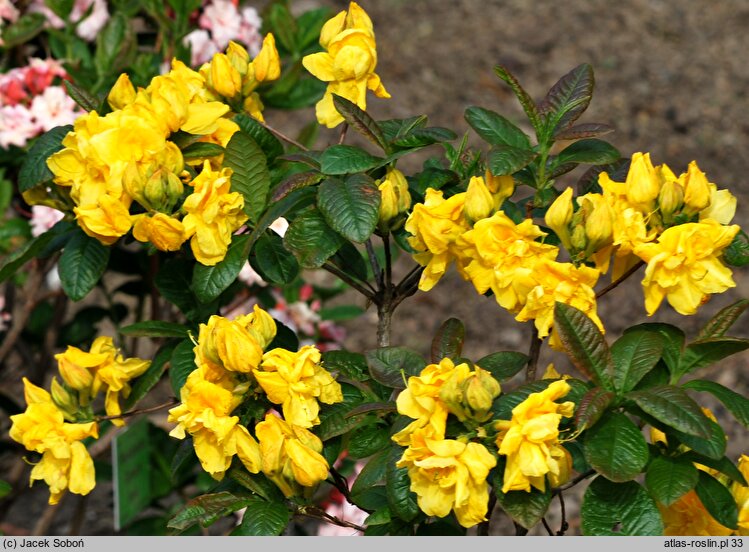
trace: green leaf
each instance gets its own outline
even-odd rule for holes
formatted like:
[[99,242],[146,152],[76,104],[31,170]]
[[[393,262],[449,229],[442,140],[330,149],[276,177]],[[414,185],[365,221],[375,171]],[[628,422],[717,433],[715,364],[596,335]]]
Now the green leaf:
[[374,119],[354,103],[347,99],[336,94],[332,94],[333,102],[335,108],[344,119],[347,124],[364,136],[375,145],[380,147],[387,153],[389,153],[389,147],[382,130]]
[[537,133],[541,130],[542,122],[536,104],[519,83],[509,70],[500,65],[495,65],[494,70],[495,74],[502,80],[509,85],[515,94],[524,110],[529,120]]
[[583,123],[564,129],[562,129],[554,134],[553,138],[555,141],[568,140],[579,140],[585,138],[592,138],[610,133],[615,130],[612,126],[600,123]]
[[0,499],[1,499],[9,495],[12,491],[12,485],[11,485],[7,482],[3,480],[0,480]]
[[721,426],[709,419],[709,424],[710,434],[707,438],[697,437],[686,433],[680,432],[665,425],[660,428],[665,431],[670,443],[672,434],[676,440],[696,452],[713,459],[718,460],[724,456],[726,451],[727,439],[725,434]]
[[258,501],[255,497],[243,496],[238,496],[226,491],[202,495],[188,501],[169,521],[167,527],[182,531],[198,523],[205,528],[220,518]]
[[722,525],[730,529],[738,529],[738,511],[736,501],[728,488],[704,471],[699,470],[699,479],[695,488],[696,493],[700,500],[712,517]]
[[686,389],[710,393],[720,401],[734,416],[744,427],[749,427],[749,399],[742,395],[733,391],[718,383],[706,380],[692,380],[681,386]]
[[191,276],[192,264],[183,259],[177,258],[170,258],[161,266],[155,278],[154,283],[161,296],[178,307],[190,320],[192,318],[198,306],[198,302],[194,294],[191,289]]
[[523,150],[530,150],[531,146],[530,139],[525,133],[503,116],[493,111],[479,107],[471,106],[465,110],[464,116],[469,125],[488,143],[492,145],[504,145]]
[[134,35],[128,18],[121,12],[116,12],[109,20],[103,30],[99,32],[96,38],[96,51],[94,57],[94,62],[98,75],[116,74],[126,63],[126,54],[134,45]]
[[[271,91],[262,97],[266,107],[282,109],[298,109],[313,105],[322,98],[328,84],[315,78],[302,78],[297,80],[295,84],[289,91],[281,92],[274,87]],[[305,144],[306,140],[300,140],[301,143]],[[318,124],[314,120],[315,128]]]
[[403,138],[416,129],[423,128],[429,119],[424,115],[401,119],[392,119],[379,121],[379,125],[387,141],[391,143],[398,139]]
[[63,83],[68,95],[83,109],[88,112],[99,110],[102,102],[85,90],[81,88],[74,83],[66,79]]
[[344,240],[337,232],[330,227],[318,209],[310,209],[296,218],[290,225],[284,237],[284,246],[295,255],[300,265],[304,268],[319,268],[340,248]]
[[[398,147],[411,149],[454,140],[457,137],[454,131],[443,127],[430,127],[426,128],[417,128],[413,129],[403,136],[396,138],[392,143]],[[402,152],[397,152],[394,156],[399,156]],[[393,155],[387,159],[394,159]]]
[[350,433],[347,450],[349,458],[356,459],[366,458],[391,445],[391,441],[388,429],[380,425],[366,425],[355,429]]
[[410,489],[411,480],[408,474],[408,469],[404,467],[396,467],[396,463],[401,459],[404,450],[400,447],[394,445],[389,448],[390,455],[387,464],[385,481],[389,508],[392,514],[405,521],[413,521],[420,512],[417,502],[416,495]]
[[575,423],[579,431],[593,427],[615,400],[616,396],[613,392],[604,390],[598,386],[586,392],[579,404],[575,412]]
[[526,366],[529,359],[528,356],[522,353],[511,351],[503,351],[490,354],[478,360],[475,364],[485,370],[489,371],[493,377],[499,381],[502,381],[510,379]]
[[282,143],[258,121],[252,117],[244,113],[238,113],[233,119],[244,133],[253,138],[255,142],[259,145],[266,157],[268,165],[272,164],[276,158],[284,153],[284,148]]
[[592,138],[580,140],[572,144],[560,152],[556,159],[558,165],[569,163],[583,163],[595,165],[603,165],[615,162],[621,157],[619,151],[613,146],[607,142],[597,139]]
[[297,261],[293,254],[286,250],[284,247],[282,238],[278,235],[265,233],[260,237],[255,247],[255,254],[252,264],[256,266],[267,280],[274,284],[283,285],[291,282],[298,276],[300,269]]
[[325,176],[316,171],[304,171],[306,172],[294,173],[281,182],[274,188],[271,197],[271,203],[281,200],[291,192],[295,190],[314,185],[324,179]]
[[749,299],[741,299],[722,309],[709,321],[705,325],[700,332],[697,338],[698,341],[711,338],[722,337],[731,327],[749,306]]
[[225,149],[221,146],[217,144],[206,142],[196,142],[191,144],[182,150],[182,155],[185,160],[190,160],[208,158],[218,156],[225,153]]
[[189,329],[182,324],[164,321],[141,321],[121,328],[120,333],[127,336],[134,337],[175,337],[182,338],[187,337]]
[[324,407],[319,414],[320,424],[316,432],[322,441],[326,441],[350,431],[361,424],[361,418],[354,416],[348,416],[350,411],[362,402],[362,396],[360,391],[351,385],[341,384],[344,401]]
[[15,47],[30,41],[43,30],[46,22],[46,17],[39,13],[26,13],[12,24],[5,27],[2,32],[3,49],[7,51]]
[[598,385],[608,390],[613,390],[613,384],[611,376],[614,370],[613,360],[606,341],[595,323],[583,312],[576,308],[557,301],[554,312],[554,322],[565,350],[576,367]]
[[583,536],[612,536],[616,535],[637,536],[661,536],[664,529],[660,512],[656,504],[644,488],[634,481],[623,483],[614,483],[598,476],[589,486],[585,493],[581,510],[581,525]]
[[544,120],[546,131],[553,134],[571,126],[587,108],[591,100],[594,86],[593,68],[587,63],[578,66],[562,77],[550,90],[540,105],[539,110]]
[[242,131],[233,134],[226,147],[223,163],[223,167],[232,168],[231,183],[231,191],[241,193],[244,198],[244,211],[250,218],[251,222],[256,222],[265,209],[271,182],[265,155],[260,147],[251,136]]
[[343,181],[336,179],[327,179],[320,186],[317,198],[317,206],[328,224],[342,236],[356,243],[364,243],[372,234],[377,224],[381,197],[380,193],[373,180],[365,175],[354,175]]
[[73,130],[73,125],[55,126],[37,139],[23,158],[23,163],[18,175],[18,186],[20,192],[25,192],[36,186],[53,179],[53,175],[46,163],[48,158],[53,154],[63,149],[62,142],[66,135]]
[[692,451],[688,451],[679,457],[694,463],[698,463],[713,469],[727,476],[734,481],[744,486],[748,486],[747,482],[742,473],[730,459],[724,456],[718,459],[712,458]]
[[465,328],[462,322],[456,318],[450,318],[441,324],[432,341],[431,348],[431,361],[438,364],[443,358],[457,359],[461,355],[465,334]]
[[177,344],[172,353],[169,368],[169,376],[173,392],[177,398],[181,397],[181,389],[190,373],[194,371],[197,367],[195,361],[195,355],[193,350],[195,346],[190,339],[186,339]]
[[694,488],[698,480],[698,471],[693,463],[681,457],[656,456],[649,464],[646,472],[645,483],[653,498],[668,507],[690,490]]
[[62,287],[68,297],[74,301],[80,301],[93,289],[105,271],[109,259],[110,248],[101,244],[98,240],[87,235],[80,229],[70,240],[65,247],[59,261],[59,274]]
[[204,303],[208,303],[217,297],[235,281],[244,264],[247,260],[248,253],[244,252],[251,236],[243,235],[235,235],[223,260],[212,266],[206,266],[199,263],[195,264],[192,280],[192,289],[199,300]]
[[610,412],[595,425],[583,434],[583,442],[585,458],[592,467],[611,481],[620,482],[632,480],[642,472],[648,461],[648,446],[639,428],[626,415],[616,412]]
[[123,411],[131,410],[160,380],[167,368],[167,364],[170,360],[177,342],[171,341],[161,346],[155,355],[148,369],[139,377],[135,381],[132,385],[131,393],[125,400],[123,404]]
[[391,520],[391,513],[389,507],[385,507],[387,508],[379,509],[371,514],[366,518],[364,522],[364,526],[368,527],[378,525],[389,524]]
[[230,534],[237,536],[276,536],[282,534],[291,519],[290,512],[284,504],[279,502],[268,502],[255,499],[247,505],[240,525]]
[[695,371],[704,367],[709,366],[718,361],[749,348],[749,340],[745,339],[728,337],[715,337],[693,342],[687,345],[683,353],[678,366],[678,371],[675,377],[677,378]]
[[322,363],[326,370],[332,373],[336,371],[345,376],[357,381],[362,381],[368,378],[368,368],[366,358],[363,354],[342,350],[331,350],[322,353]]
[[505,145],[499,145],[494,147],[489,151],[488,158],[488,165],[491,172],[494,176],[510,175],[525,167],[537,157],[537,153],[529,149],[523,149]]
[[262,473],[256,474],[249,473],[243,465],[236,463],[228,470],[227,474],[229,478],[261,498],[270,502],[280,502],[284,500],[283,495],[279,488]]
[[354,319],[364,314],[365,309],[357,305],[337,305],[332,307],[321,308],[318,314],[322,320],[343,321]]
[[650,370],[652,370],[661,357],[663,349],[663,339],[659,333],[644,331],[635,331],[623,334],[611,347],[611,353],[614,364],[613,383],[618,392],[626,392],[632,390]]
[[369,489],[384,481],[388,464],[390,459],[391,450],[387,449],[380,452],[368,459],[368,460],[351,487],[351,494],[355,504],[362,506],[357,499],[357,495],[362,495]]
[[662,358],[672,374],[676,373],[677,371],[685,341],[685,333],[679,328],[670,324],[660,323],[644,323],[626,329],[624,333],[636,332],[643,331],[657,333],[663,337],[662,344],[663,348],[662,353]]
[[426,365],[424,359],[416,352],[405,347],[384,347],[367,351],[365,355],[368,363],[370,374],[374,380],[388,387],[399,389],[405,389],[407,377],[418,376]]
[[501,474],[497,473],[494,480],[497,498],[498,503],[502,508],[512,519],[516,523],[527,529],[530,529],[539,523],[545,515],[550,505],[552,496],[550,486],[547,486],[545,492],[541,492],[534,488],[530,492],[522,491],[510,491],[506,493],[501,493],[502,481]]
[[723,252],[723,258],[726,263],[732,266],[739,267],[746,266],[749,262],[749,237],[744,230],[740,230]]
[[267,17],[271,28],[280,45],[289,53],[296,53],[298,49],[296,38],[298,31],[297,23],[287,7],[282,3],[272,3]]
[[643,411],[678,431],[698,437],[708,438],[710,434],[709,420],[702,411],[698,404],[687,395],[681,388],[669,385],[657,385],[643,390],[630,392],[624,396],[635,402]]
[[355,146],[345,145],[334,145],[324,150],[320,158],[320,168],[323,173],[330,175],[342,175],[363,172],[367,171],[378,166],[383,162],[382,158],[376,157],[361,149]]

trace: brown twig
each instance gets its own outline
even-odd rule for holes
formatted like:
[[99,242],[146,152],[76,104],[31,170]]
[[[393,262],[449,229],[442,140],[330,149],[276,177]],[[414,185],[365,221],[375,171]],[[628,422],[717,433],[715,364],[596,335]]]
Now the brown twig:
[[49,534],[49,529],[60,509],[61,505],[68,495],[65,493],[57,504],[49,504],[36,523],[32,531],[32,535],[35,536],[45,535]]
[[538,363],[542,341],[539,337],[537,328],[533,324],[531,332],[531,341],[528,354],[529,358],[527,366],[525,382],[528,383],[536,380],[536,376]]
[[135,415],[153,412],[176,405],[179,401],[173,399],[167,402],[156,406],[143,409],[129,411],[118,415],[104,416],[97,417],[94,419],[98,422],[106,420],[122,419],[123,418],[130,417]]
[[542,523],[547,532],[549,536],[554,536],[554,532],[553,531],[544,517],[543,519],[542,517]]
[[264,128],[272,133],[277,137],[282,140],[298,148],[303,151],[310,151],[307,147],[295,140],[285,135],[279,131],[274,128],[263,122],[258,121]]
[[366,248],[374,276],[377,282],[379,290],[384,290],[384,285],[383,272],[381,268],[372,244],[370,239],[367,239],[365,243]]
[[348,123],[344,123],[343,127],[342,128],[338,143],[340,145],[344,143],[348,129],[349,126]]
[[556,495],[562,492],[571,488],[588,478],[595,474],[595,470],[591,469],[578,475],[569,482],[557,488],[552,490],[552,495]]
[[596,293],[596,299],[600,298],[607,293],[615,288],[630,276],[636,272],[639,268],[645,264],[645,261],[640,260],[623,274],[619,279],[611,283],[600,291]]
[[559,499],[561,511],[561,522],[559,531],[557,533],[558,536],[564,536],[569,527],[568,523],[566,519],[566,510],[565,503],[562,490],[557,495]]
[[354,279],[344,272],[334,264],[327,262],[321,266],[325,270],[336,276],[353,288],[372,301],[375,295],[374,290],[373,291],[365,281],[364,285],[357,280]]
[[365,532],[366,528],[351,522],[337,518],[329,514],[320,508],[307,506],[309,507],[298,508],[297,512],[298,514],[315,519],[320,519],[341,527],[345,527],[354,529],[363,533]]

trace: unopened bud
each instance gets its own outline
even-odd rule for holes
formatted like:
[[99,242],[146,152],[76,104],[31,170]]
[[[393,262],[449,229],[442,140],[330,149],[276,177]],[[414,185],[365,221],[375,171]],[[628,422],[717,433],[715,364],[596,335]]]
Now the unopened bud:
[[658,199],[659,207],[664,219],[669,220],[675,213],[679,211],[683,204],[684,196],[684,191],[682,185],[675,180],[668,180],[663,183]]
[[637,152],[632,157],[630,167],[625,183],[627,197],[630,202],[636,204],[647,205],[654,201],[658,196],[660,189],[660,180],[651,162],[649,153],[644,154]]
[[466,408],[463,389],[465,380],[470,375],[470,369],[465,362],[456,366],[451,374],[442,385],[439,396],[440,400],[448,407],[449,411],[457,417],[461,422],[471,417],[469,412]]
[[136,95],[135,89],[126,73],[122,73],[109,93],[106,100],[113,109],[118,110],[135,101]]
[[279,78],[280,74],[280,59],[276,48],[274,36],[270,33],[264,38],[261,49],[257,56],[252,62],[254,70],[254,77],[256,81],[261,82],[274,80]]
[[694,160],[689,165],[688,172],[682,175],[679,180],[682,181],[684,188],[684,197],[685,211],[692,215],[706,208],[710,205],[710,198],[711,192],[709,183],[705,174],[698,167]]
[[592,253],[611,242],[613,235],[613,214],[609,206],[604,199],[600,195],[596,194],[594,202],[590,197],[583,200],[591,206],[587,210],[587,216],[585,222],[585,233],[588,240],[588,248]]
[[250,57],[246,49],[239,44],[233,41],[230,41],[226,51],[226,55],[233,67],[238,71],[239,75],[243,78],[248,73],[248,65],[250,61]]
[[569,232],[569,225],[573,217],[573,210],[572,197],[573,191],[569,186],[564,192],[557,197],[547,210],[545,217],[545,224],[554,231],[560,239],[565,248],[570,249],[571,247]]
[[402,172],[396,169],[388,169],[385,178],[380,182],[378,187],[381,194],[381,200],[379,212],[379,224],[381,228],[388,229],[393,229],[392,221],[401,214],[406,212],[410,208],[411,200],[407,181]]
[[230,100],[241,91],[242,81],[239,71],[233,66],[228,56],[222,52],[214,55],[210,63],[209,80],[209,86],[218,94]]
[[495,207],[495,202],[493,197],[483,178],[474,176],[470,179],[465,198],[464,212],[467,218],[473,222],[486,218],[491,215]]
[[147,203],[145,206],[161,212],[171,213],[174,207],[182,195],[184,188],[183,183],[174,173],[157,170],[151,176],[146,183],[143,195]]
[[74,418],[79,408],[78,401],[75,396],[62,385],[58,381],[56,377],[53,377],[50,389],[50,393],[53,401],[58,408],[69,418]]
[[586,250],[588,242],[584,225],[578,225],[573,228],[572,234],[570,238],[571,247],[577,250],[582,251]]
[[513,177],[509,175],[494,176],[488,169],[485,173],[485,178],[486,184],[494,199],[494,206],[495,210],[498,210],[504,201],[514,193],[515,185]]
[[481,422],[487,421],[491,416],[490,412],[495,398],[500,394],[501,388],[499,382],[488,372],[476,366],[474,373],[468,377],[464,385],[464,393],[465,401],[472,411],[474,420]]

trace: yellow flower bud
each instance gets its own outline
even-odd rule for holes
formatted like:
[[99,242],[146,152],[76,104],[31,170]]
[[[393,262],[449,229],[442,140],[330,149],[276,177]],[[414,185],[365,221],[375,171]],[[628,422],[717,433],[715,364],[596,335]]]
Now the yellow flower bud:
[[473,412],[473,418],[480,422],[487,421],[491,416],[490,411],[492,407],[494,399],[500,394],[501,388],[499,382],[488,372],[476,366],[474,373],[468,377],[464,385],[464,392],[465,402]]
[[466,194],[464,212],[468,220],[474,222],[489,217],[494,210],[495,206],[493,197],[483,178],[474,176],[470,179]]
[[248,65],[250,62],[250,57],[246,49],[239,44],[231,40],[227,48],[226,54],[231,64],[238,72],[243,79],[248,72]]
[[677,180],[666,180],[663,184],[658,198],[658,202],[661,213],[666,220],[671,219],[672,215],[680,210],[683,204],[684,196],[684,191],[682,186]]
[[184,186],[180,179],[173,173],[157,169],[149,178],[145,186],[143,196],[146,202],[145,206],[162,212],[171,213],[175,205],[181,197],[183,192]]
[[590,206],[586,209],[585,232],[588,242],[587,246],[590,252],[594,252],[598,250],[603,246],[611,243],[613,235],[613,214],[607,202],[600,195],[596,194],[591,197],[584,198],[583,201]]
[[411,199],[406,178],[401,171],[393,168],[388,168],[385,178],[380,181],[378,187],[381,194],[381,200],[379,212],[379,220],[380,226],[388,229],[392,229],[389,224],[395,218],[409,209],[411,204]]
[[54,376],[51,383],[50,392],[52,399],[56,406],[65,414],[68,419],[73,419],[79,408],[78,401],[75,396],[62,385]]
[[55,358],[58,362],[59,371],[62,378],[68,386],[78,391],[85,391],[91,388],[93,381],[93,374],[90,368],[98,366],[108,359],[108,355],[104,354],[90,354],[70,345],[65,352],[55,355]]
[[210,63],[210,86],[220,95],[230,99],[240,92],[242,86],[240,73],[232,64],[229,58],[226,54],[219,53],[214,55]]
[[573,229],[572,234],[570,238],[570,243],[573,248],[578,250],[583,251],[587,249],[588,242],[585,227],[584,225],[576,225]]
[[660,180],[651,162],[649,153],[643,154],[638,152],[632,156],[630,168],[625,182],[625,186],[627,198],[631,203],[644,205],[648,205],[658,197],[660,189]]
[[505,199],[511,197],[514,192],[515,186],[513,176],[509,175],[494,176],[488,169],[485,173],[485,177],[486,184],[494,199],[495,205],[494,204],[495,210],[499,209]]
[[261,82],[274,80],[280,78],[280,59],[277,51],[273,34],[269,33],[264,39],[261,49],[257,56],[252,62],[254,70],[254,78],[257,82]]
[[135,89],[126,73],[122,73],[109,93],[107,97],[108,102],[111,107],[116,110],[123,109],[125,106],[134,102],[136,98],[136,93]]
[[545,217],[545,224],[554,231],[560,239],[565,248],[570,249],[569,225],[573,218],[572,188],[568,187],[565,191],[556,198],[547,211]]
[[683,183],[684,189],[684,195],[685,211],[691,214],[696,213],[710,206],[710,196],[711,194],[710,185],[705,174],[698,167],[694,160],[688,165],[688,172],[680,176],[679,180]]

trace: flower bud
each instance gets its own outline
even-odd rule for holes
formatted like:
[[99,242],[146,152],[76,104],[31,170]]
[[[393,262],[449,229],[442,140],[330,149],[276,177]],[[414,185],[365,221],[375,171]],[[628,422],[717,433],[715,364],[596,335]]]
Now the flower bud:
[[666,180],[663,184],[658,198],[658,202],[661,213],[665,220],[671,220],[674,214],[680,210],[683,204],[684,196],[684,191],[682,186],[677,180]]
[[606,202],[600,195],[596,194],[596,201],[586,197],[583,201],[590,206],[586,208],[587,216],[585,222],[585,233],[588,240],[587,248],[592,252],[599,250],[603,246],[611,243],[613,235],[613,214],[609,206]]
[[[90,355],[74,347],[69,346],[66,352],[55,355],[55,358],[58,362],[58,366],[61,377],[68,386],[78,391],[86,391],[91,388],[93,381],[93,374],[89,368],[98,364],[93,357],[97,357],[100,355]],[[92,359],[92,363],[87,361]]]
[[230,41],[226,51],[226,54],[231,64],[238,72],[241,78],[243,78],[247,75],[248,69],[248,65],[250,62],[250,57],[246,49],[239,44],[233,41]]
[[109,93],[107,97],[108,103],[113,109],[118,110],[135,101],[136,95],[135,89],[126,73],[122,73]]
[[229,57],[225,54],[219,53],[214,55],[210,63],[209,80],[209,85],[218,94],[228,99],[232,98],[240,92],[242,87],[242,80],[239,72],[231,63]]
[[78,411],[79,407],[78,401],[75,396],[62,385],[58,381],[54,376],[51,383],[50,392],[52,399],[56,406],[65,414],[67,419],[73,419]]
[[681,175],[679,180],[683,183],[684,189],[684,194],[685,212],[692,214],[696,213],[706,208],[710,205],[710,198],[711,192],[709,183],[705,174],[698,167],[694,160],[689,165],[687,173]]
[[546,213],[545,220],[546,225],[554,231],[560,239],[565,248],[570,249],[571,246],[568,227],[573,217],[572,188],[568,187],[562,194],[560,194],[550,206]]
[[569,481],[571,475],[573,464],[571,455],[563,446],[559,445],[554,447],[549,451],[552,460],[549,464],[550,470],[548,474],[549,484],[553,487],[558,487]]
[[573,229],[572,234],[570,238],[570,243],[573,248],[580,251],[585,251],[587,248],[588,242],[584,225],[576,225]]
[[381,194],[381,200],[379,212],[379,223],[381,228],[388,229],[392,229],[391,222],[399,215],[406,212],[410,208],[411,200],[407,181],[402,172],[396,169],[390,168],[378,186]]
[[647,205],[654,201],[658,196],[660,189],[660,180],[651,162],[649,153],[643,154],[638,152],[632,156],[630,168],[625,183],[626,194],[629,201],[635,204]]
[[274,80],[280,78],[280,59],[276,48],[274,36],[269,33],[265,37],[260,51],[257,56],[252,62],[254,70],[254,79],[258,82]]
[[160,212],[171,213],[174,207],[182,195],[184,187],[180,179],[173,173],[164,171],[159,169],[152,174],[147,181],[143,193],[143,197],[145,200],[145,207],[149,207]]
[[464,392],[465,402],[473,412],[473,417],[476,421],[483,422],[488,420],[491,416],[490,411],[492,407],[494,399],[500,394],[501,388],[499,382],[488,372],[476,366],[474,373],[468,377],[463,386]]
[[450,412],[456,416],[461,422],[471,418],[470,413],[465,407],[463,385],[465,379],[469,371],[467,364],[462,364],[455,367],[451,375],[445,381],[440,389],[439,398],[446,405]]
[[464,212],[468,220],[474,222],[489,217],[495,209],[495,201],[483,178],[474,176],[470,179],[465,198]]
[[494,198],[494,207],[496,211],[501,207],[502,203],[514,193],[515,185],[513,177],[509,175],[494,176],[489,170],[487,170],[484,177],[488,188]]

